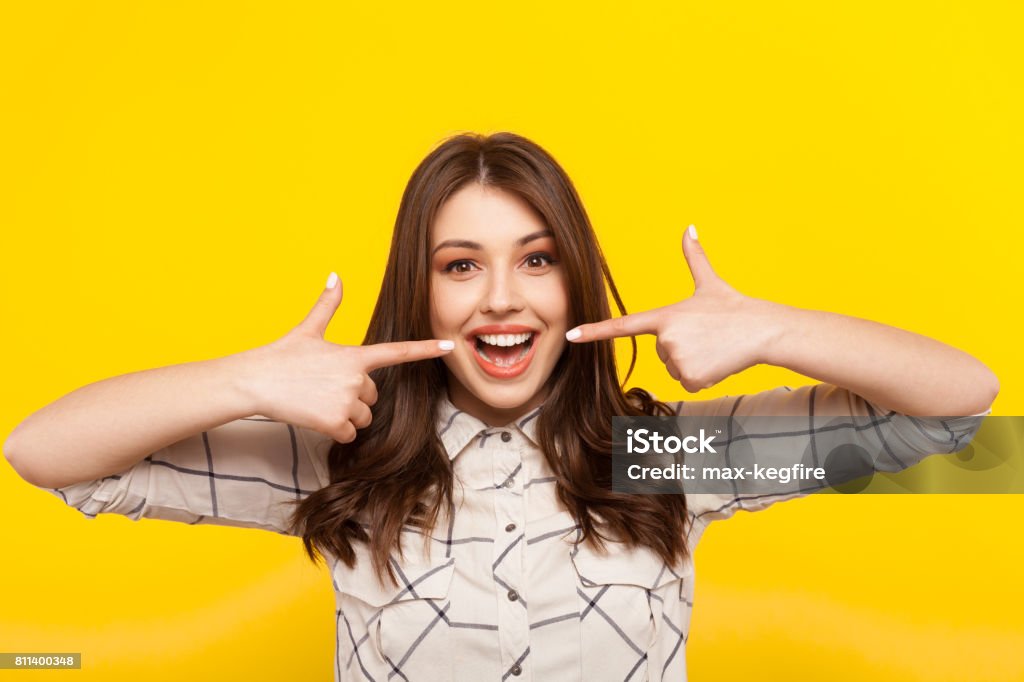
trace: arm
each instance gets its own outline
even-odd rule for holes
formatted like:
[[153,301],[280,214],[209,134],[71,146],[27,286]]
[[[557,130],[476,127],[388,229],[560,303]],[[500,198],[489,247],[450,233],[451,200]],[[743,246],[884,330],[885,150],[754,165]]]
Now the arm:
[[998,379],[988,367],[965,352],[924,336],[871,321],[828,312],[801,309],[759,300],[756,305],[765,309],[763,314],[773,325],[759,362],[785,367],[823,382],[845,387],[869,401],[903,414],[918,416],[975,415],[986,411],[994,401],[999,389]]
[[579,326],[566,334],[570,341],[585,342],[639,334],[656,334],[656,350],[672,377],[693,393],[758,363],[777,365],[849,390],[878,405],[912,416],[941,416],[974,415],[988,410],[1000,388],[996,377],[984,364],[962,351],[923,336],[875,322],[832,313],[800,309],[746,296],[717,276],[694,235],[683,238],[683,251],[695,284],[694,296],[664,307]]
[[37,486],[58,488],[124,471],[155,451],[212,428],[259,412],[277,421],[317,431],[345,443],[356,438],[356,429],[369,425],[378,392],[368,373],[379,367],[437,357],[451,350],[451,343],[434,340],[408,341],[361,346],[342,346],[324,341],[325,330],[342,300],[342,289],[334,273],[307,317],[282,338],[270,344],[219,359],[177,365],[120,376],[85,386],[36,412],[16,427],[4,445],[4,454],[22,478]]
[[206,525],[210,524],[264,529],[286,534],[297,534],[291,523],[293,507],[311,493],[329,484],[326,461],[333,440],[318,433],[263,417],[245,417],[178,441],[150,454],[129,468],[110,475],[57,488],[41,487],[92,520],[102,514],[119,514],[134,520],[145,518]]
[[87,385],[40,409],[17,426],[4,443],[4,455],[20,476],[33,485],[56,488],[109,475],[127,469],[151,453],[193,435],[255,413],[252,397],[245,387],[248,359],[247,352],[218,359],[175,365],[118,376]]
[[[888,410],[843,387],[821,383],[795,388],[781,387],[752,394],[668,403],[674,414],[687,418],[737,418],[736,428],[774,434],[770,441],[738,449],[740,460],[749,464],[752,451],[762,465],[802,463],[808,466],[823,466],[828,473],[826,482],[795,482],[789,485],[743,481],[730,491],[707,492],[692,488],[686,491],[688,509],[694,521],[706,522],[730,518],[737,510],[756,511],[765,509],[781,501],[799,498],[831,485],[845,483],[873,472],[898,472],[913,466],[931,455],[959,452],[968,446],[984,420],[984,415],[945,417],[915,417]],[[851,445],[869,459],[858,463],[848,459]],[[728,457],[732,451],[727,449],[722,455]],[[855,419],[834,419],[849,416]]]

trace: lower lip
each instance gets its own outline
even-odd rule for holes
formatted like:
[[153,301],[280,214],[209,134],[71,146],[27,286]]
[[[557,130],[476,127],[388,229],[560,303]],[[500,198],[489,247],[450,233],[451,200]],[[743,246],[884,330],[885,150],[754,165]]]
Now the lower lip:
[[520,360],[514,364],[506,366],[499,366],[485,360],[477,351],[475,337],[470,341],[471,347],[471,352],[478,364],[485,373],[492,377],[500,379],[508,379],[516,377],[526,371],[532,359],[538,344],[539,333],[534,332],[531,345],[525,356]]

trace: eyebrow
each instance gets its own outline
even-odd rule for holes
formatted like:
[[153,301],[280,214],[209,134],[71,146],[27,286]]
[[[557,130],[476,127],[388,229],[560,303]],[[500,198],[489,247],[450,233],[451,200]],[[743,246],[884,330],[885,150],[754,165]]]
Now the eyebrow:
[[[431,253],[431,257],[438,251],[443,248],[451,248],[456,247],[477,250],[483,250],[483,246],[479,243],[470,240],[454,239],[450,239],[442,242],[435,247]],[[517,240],[514,245],[518,248],[524,246],[529,243],[536,240],[547,237],[554,237],[553,233],[547,229],[542,229],[529,234]]]

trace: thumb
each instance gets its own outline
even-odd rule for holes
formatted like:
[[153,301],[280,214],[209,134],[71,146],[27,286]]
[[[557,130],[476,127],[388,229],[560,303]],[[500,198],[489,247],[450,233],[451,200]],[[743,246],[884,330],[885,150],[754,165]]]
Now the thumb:
[[328,278],[327,283],[318,300],[306,317],[295,329],[311,334],[315,334],[323,338],[328,325],[341,302],[343,295],[343,289],[342,284],[336,273],[331,272]]
[[682,249],[696,288],[710,283],[718,278],[697,238],[697,233],[694,225],[690,225],[684,234],[682,242]]

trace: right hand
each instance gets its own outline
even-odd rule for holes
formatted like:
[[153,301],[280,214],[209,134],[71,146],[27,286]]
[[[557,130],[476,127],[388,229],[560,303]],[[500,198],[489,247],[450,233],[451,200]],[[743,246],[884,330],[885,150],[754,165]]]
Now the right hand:
[[377,400],[377,388],[368,373],[376,368],[438,357],[451,351],[441,349],[438,340],[407,341],[359,346],[346,346],[324,341],[324,334],[342,299],[342,286],[340,281],[332,288],[325,288],[317,302],[304,320],[281,339],[244,353],[251,364],[246,368],[250,389],[256,400],[257,413],[279,421],[315,430],[345,444],[356,439],[356,430],[367,427],[372,421],[371,408]]

